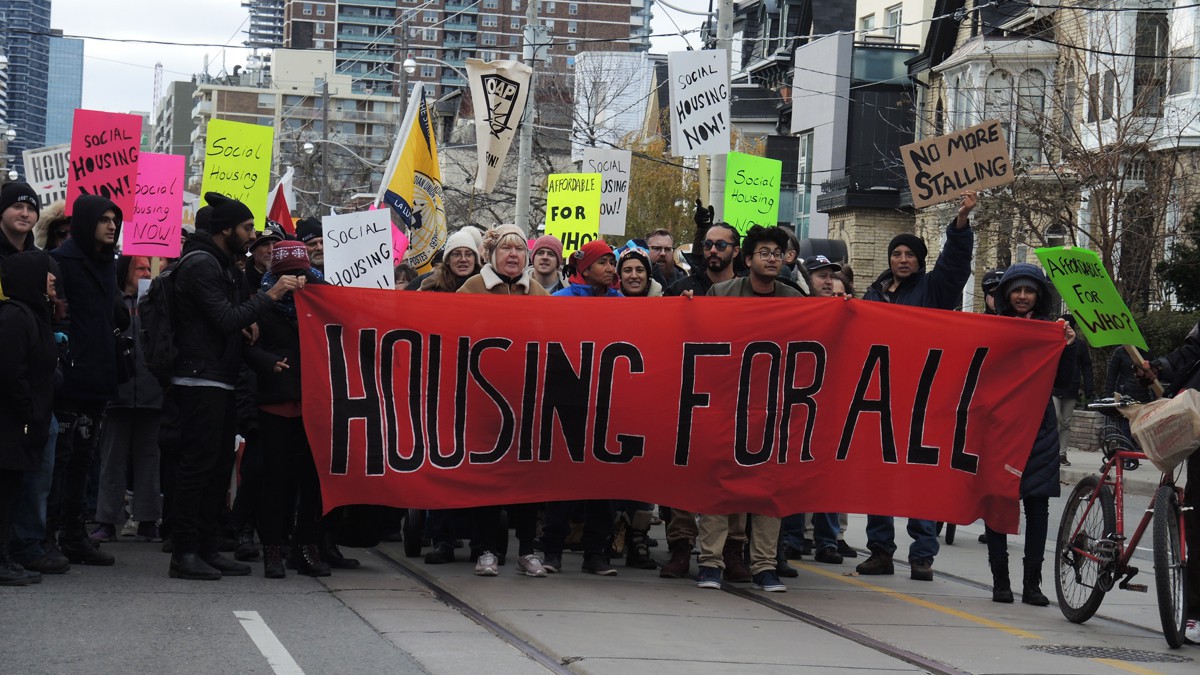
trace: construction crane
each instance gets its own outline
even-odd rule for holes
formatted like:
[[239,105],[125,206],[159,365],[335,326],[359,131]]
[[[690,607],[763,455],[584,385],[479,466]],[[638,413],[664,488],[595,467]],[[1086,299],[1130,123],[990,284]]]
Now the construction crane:
[[163,63],[157,62],[154,67],[153,98],[150,109],[153,115],[157,116],[159,106],[162,97],[163,77]]

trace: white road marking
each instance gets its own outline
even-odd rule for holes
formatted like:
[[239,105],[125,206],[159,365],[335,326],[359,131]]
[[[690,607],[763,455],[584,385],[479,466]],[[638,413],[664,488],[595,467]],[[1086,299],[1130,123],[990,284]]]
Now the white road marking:
[[233,611],[234,615],[240,620],[242,626],[263,655],[276,675],[304,675],[302,670],[257,611]]

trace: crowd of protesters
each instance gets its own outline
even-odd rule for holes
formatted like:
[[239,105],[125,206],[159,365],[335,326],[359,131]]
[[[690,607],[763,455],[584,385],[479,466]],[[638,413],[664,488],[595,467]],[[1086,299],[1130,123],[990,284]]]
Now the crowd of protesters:
[[[172,577],[202,581],[251,574],[251,561],[261,560],[266,578],[283,578],[288,567],[312,577],[359,565],[339,552],[329,525],[323,521],[318,478],[302,421],[299,331],[293,292],[324,281],[323,238],[319,219],[301,219],[291,235],[272,222],[259,235],[249,207],[217,193],[207,193],[194,230],[169,269],[173,356],[168,373],[152,373],[147,363],[138,303],[153,277],[150,259],[116,254],[123,215],[114,202],[99,196],[79,197],[67,218],[60,203],[42,210],[36,193],[24,183],[8,183],[0,191],[0,397],[0,585],[26,585],[76,565],[112,566],[116,558],[101,545],[126,537],[163,543]],[[516,226],[462,227],[451,234],[425,275],[404,264],[395,267],[395,287],[412,291],[571,297],[856,297],[853,270],[820,254],[800,259],[800,243],[787,228],[754,226],[744,234],[699,207],[695,245],[685,255],[665,229],[615,249],[597,238],[565,258],[561,241],[548,235],[529,242]],[[658,517],[651,503],[592,500],[435,511],[428,517],[429,564],[450,564],[465,533],[477,576],[496,576],[505,565],[507,526],[516,530],[516,573],[536,578],[562,572],[564,550],[582,550],[582,572],[605,576],[618,574],[610,559],[623,554],[628,568],[656,569],[649,529]],[[699,588],[746,582],[766,592],[786,592],[782,578],[798,575],[787,561],[805,555],[834,566],[860,553],[845,541],[846,513],[795,514],[781,519],[759,514],[697,514],[660,505],[669,557],[658,573],[667,579],[687,576],[697,548]],[[1071,415],[1079,396],[1095,396],[1089,352],[1069,316],[1058,317],[1051,286],[1038,266],[1019,264],[983,276],[988,314],[1063,322],[1064,348],[1057,377],[1019,486],[1025,519],[1022,602],[1041,607],[1049,602],[1040,587],[1048,525],[1048,501],[1059,494],[1059,467],[1065,464]],[[865,289],[863,300],[946,310],[957,308],[971,276],[974,235],[969,219],[977,197],[967,191],[945,232],[936,265],[927,270],[928,247],[920,237],[902,233],[889,242],[887,268]],[[1200,326],[1179,351],[1150,363],[1135,363],[1121,349],[1113,353],[1104,390],[1149,399],[1143,380],[1149,373],[1180,374],[1173,386],[1193,386]],[[860,575],[894,575],[895,529],[890,515],[867,515],[867,558],[855,568]],[[938,548],[936,522],[908,519],[908,567],[913,580],[931,581]],[[1013,602],[1005,534],[984,528],[995,602]],[[229,485],[237,461],[238,489],[231,504]],[[1200,610],[1192,583],[1191,616]],[[1189,485],[1189,505],[1200,490]]]

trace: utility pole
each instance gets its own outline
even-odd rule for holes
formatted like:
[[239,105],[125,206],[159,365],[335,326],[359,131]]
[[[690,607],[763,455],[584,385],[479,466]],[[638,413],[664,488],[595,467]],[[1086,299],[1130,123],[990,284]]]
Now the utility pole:
[[398,96],[401,100],[401,110],[400,119],[403,120],[407,103],[408,91],[408,74],[404,67],[403,62],[408,58],[409,44],[408,46],[409,34],[409,21],[406,17],[401,24],[401,58],[395,61],[401,65],[399,74],[400,78],[400,90]]
[[319,202],[317,212],[317,217],[321,215],[322,206],[329,203],[328,196],[329,168],[328,170],[329,138],[329,100],[328,73],[322,81],[322,132],[321,165],[321,181],[319,193]]
[[[726,60],[727,72],[732,75],[731,43],[733,34],[732,26],[734,17],[734,0],[719,0],[717,10],[717,27],[715,48],[719,50],[724,49],[726,54]],[[727,154],[712,155],[710,166],[709,185],[709,196],[710,202],[714,209],[714,222],[724,220],[723,205]],[[729,81],[725,85],[732,91]]]
[[526,23],[524,30],[524,62],[534,70],[530,80],[530,90],[522,120],[519,145],[518,178],[516,197],[516,224],[527,236],[531,231],[531,225],[529,221],[530,185],[532,170],[533,123],[536,116],[536,92],[537,70],[536,62],[543,44],[544,31],[538,22],[540,0],[527,0]]

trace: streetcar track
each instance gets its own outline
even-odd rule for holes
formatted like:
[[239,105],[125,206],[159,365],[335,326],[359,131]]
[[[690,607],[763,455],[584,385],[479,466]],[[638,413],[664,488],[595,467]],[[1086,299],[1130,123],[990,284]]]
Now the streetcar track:
[[472,606],[432,578],[418,572],[378,547],[369,550],[405,576],[419,583],[428,589],[439,599],[515,648],[527,657],[552,672],[562,675],[574,675],[573,671],[566,667],[563,661],[537,647]]

